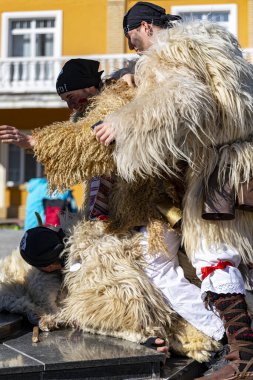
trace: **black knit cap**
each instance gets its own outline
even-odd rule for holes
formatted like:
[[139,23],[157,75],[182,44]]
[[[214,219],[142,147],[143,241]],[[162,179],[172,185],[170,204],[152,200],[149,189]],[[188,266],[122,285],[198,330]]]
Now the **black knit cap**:
[[141,24],[142,21],[145,21],[161,27],[162,28],[169,28],[173,27],[172,21],[176,21],[181,20],[181,16],[166,14],[165,9],[153,3],[139,1],[125,14],[123,21],[123,25],[124,33],[127,34],[130,30],[138,28]]
[[78,58],[79,59],[72,59],[66,62],[58,76],[56,83],[56,90],[59,95],[70,91],[77,90],[94,86],[98,88],[101,81],[101,76],[103,71],[97,72],[100,64],[98,61]]
[[38,227],[32,228],[26,231],[20,243],[20,253],[24,260],[31,265],[37,267],[45,267],[53,263],[59,259],[59,254],[63,251],[64,247],[63,238],[66,236],[62,230],[56,231],[49,228],[42,226]]

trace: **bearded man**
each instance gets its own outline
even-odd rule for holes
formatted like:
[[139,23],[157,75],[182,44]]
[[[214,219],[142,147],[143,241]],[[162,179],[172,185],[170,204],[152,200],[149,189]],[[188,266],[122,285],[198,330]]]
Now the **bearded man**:
[[224,322],[230,350],[227,356],[228,363],[204,379],[253,379],[253,334],[245,300],[244,281],[238,267],[241,262],[250,267],[253,256],[253,202],[252,198],[253,156],[252,131],[253,103],[253,71],[251,65],[242,58],[242,53],[235,38],[223,28],[210,23],[193,23],[178,25],[171,29],[176,20],[165,14],[164,9],[148,2],[139,2],[125,14],[123,25],[130,48],[142,54],[136,66],[135,81],[138,89],[133,101],[105,119],[103,124],[96,127],[95,133],[103,144],[108,145],[112,140],[116,140],[114,155],[119,175],[131,182],[138,176],[169,175],[173,178],[184,178],[183,215],[183,239],[186,252],[190,258],[202,283],[201,290],[203,300],[218,312]]

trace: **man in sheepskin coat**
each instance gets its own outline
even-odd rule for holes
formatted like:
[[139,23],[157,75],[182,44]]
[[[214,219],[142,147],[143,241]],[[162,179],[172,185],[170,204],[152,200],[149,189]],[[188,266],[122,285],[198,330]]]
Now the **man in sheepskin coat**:
[[[94,331],[137,341],[143,341],[151,335],[160,336],[164,338],[170,337],[173,331],[174,337],[170,338],[172,348],[179,353],[188,355],[202,361],[207,359],[210,351],[218,348],[216,343],[189,325],[181,322],[179,317],[174,319],[170,306],[188,321],[212,338],[221,339],[224,331],[220,319],[211,312],[206,310],[202,304],[198,288],[185,279],[182,269],[178,264],[177,251],[180,244],[180,231],[168,228],[155,206],[157,197],[161,196],[161,180],[141,181],[133,186],[118,178],[113,184],[109,199],[110,219],[107,225],[98,221],[91,222],[94,218],[93,207],[91,216],[90,202],[86,200],[85,205],[88,210],[88,216],[76,225],[70,235],[67,249],[68,259],[64,284],[70,290],[63,309],[56,315],[50,315],[39,323],[42,328],[54,327],[58,324],[79,326],[86,331]],[[109,113],[131,100],[135,90],[130,88],[122,81],[107,88],[97,98],[87,116],[76,123],[59,123],[36,132],[33,138],[35,151],[45,165],[51,185],[60,188],[70,181],[74,183],[89,179],[88,196],[90,200],[90,188],[94,182],[91,178],[96,174],[112,174],[115,169],[111,163],[110,150],[101,149],[93,136],[90,128],[94,122],[105,117]],[[16,130],[10,126],[6,131],[8,141],[15,142]],[[70,269],[74,261],[82,263],[81,269],[74,274]],[[165,251],[166,255],[156,258],[149,254],[153,252]],[[104,290],[98,293],[94,287],[94,279]],[[104,259],[108,261],[102,277],[101,271]],[[149,225],[149,237],[144,225]],[[125,272],[118,273],[119,268],[125,268]],[[115,287],[114,294],[111,290],[112,283]],[[163,234],[167,240],[165,245],[163,242]],[[160,293],[154,289],[159,289],[163,295],[164,301]],[[162,270],[158,271],[159,260]],[[96,302],[100,306],[94,310]],[[118,308],[117,318],[114,314]],[[117,297],[120,302],[117,308]],[[168,192],[176,192],[168,188]],[[126,283],[126,275],[130,276]],[[172,322],[173,329],[169,328]],[[94,270],[98,271],[95,276]]]
[[[165,10],[151,3],[139,2],[124,17],[124,29],[130,48],[142,54],[136,68],[135,79],[138,90],[132,102],[110,116],[95,131],[101,142],[106,145],[116,138],[114,157],[119,175],[127,181],[133,181],[137,176],[146,177],[168,174],[172,176],[184,178],[185,190],[183,198],[183,240],[186,252],[196,269],[197,275],[202,282],[201,289],[203,299],[211,307],[215,307],[224,322],[230,350],[227,356],[228,364],[204,379],[253,379],[253,333],[245,299],[244,281],[238,267],[241,261],[245,266],[251,266],[253,258],[253,203],[252,197],[253,157],[252,128],[253,106],[253,70],[251,65],[243,59],[237,40],[222,27],[209,23],[191,23],[170,28],[173,21],[165,14]],[[183,171],[180,166],[183,160],[186,164]]]

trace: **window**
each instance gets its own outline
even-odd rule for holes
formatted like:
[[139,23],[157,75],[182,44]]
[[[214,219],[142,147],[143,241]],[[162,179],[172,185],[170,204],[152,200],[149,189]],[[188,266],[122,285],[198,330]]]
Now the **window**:
[[45,12],[23,12],[3,13],[2,20],[2,58],[12,57],[16,57],[15,63],[12,63],[10,67],[10,81],[45,80],[50,79],[53,69],[53,62],[47,57],[58,57],[61,55],[62,33],[62,11],[47,11]]
[[38,163],[36,161],[32,154],[27,153],[22,149],[14,145],[10,144],[8,147],[8,153],[7,184],[9,186],[18,185],[28,181],[32,178],[35,178],[43,176],[43,167]]
[[202,20],[207,20],[218,23],[218,24],[223,26],[237,37],[238,24],[237,15],[237,4],[221,4],[213,5],[209,5],[205,5],[179,6],[172,6],[172,13],[180,15],[185,21],[190,21],[195,19]]
[[32,18],[34,19],[20,20],[16,21],[10,19],[9,26],[9,33],[8,56],[11,57],[39,57],[54,56],[55,22],[55,18],[50,18],[40,19]]

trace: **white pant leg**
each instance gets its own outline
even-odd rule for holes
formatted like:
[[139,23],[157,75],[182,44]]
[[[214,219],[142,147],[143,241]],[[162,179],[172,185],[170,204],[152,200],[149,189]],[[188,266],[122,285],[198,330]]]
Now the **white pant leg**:
[[[202,281],[201,290],[202,298],[206,298],[206,292],[209,291],[220,294],[221,293],[226,294],[228,293],[245,294],[245,290],[244,281],[240,272],[237,267],[239,266],[241,258],[237,250],[233,247],[226,244],[215,244],[209,245],[202,239],[199,250],[195,252],[192,263],[196,270],[197,275]],[[224,269],[216,269],[209,275],[203,279],[202,274],[202,268],[217,265],[221,261],[230,261],[234,266],[228,266]]]
[[144,227],[142,230],[144,238],[142,244],[144,257],[147,263],[146,273],[151,281],[163,294],[165,302],[171,306],[176,312],[195,327],[209,336],[217,340],[221,339],[224,334],[224,329],[222,321],[213,312],[206,309],[201,298],[201,293],[199,288],[188,281],[184,276],[183,269],[178,265],[177,253],[180,243],[180,238],[174,234],[166,233],[166,241],[169,246],[170,252],[174,252],[175,257],[170,261],[167,256],[158,253],[152,256],[148,254],[148,248],[147,233]]

